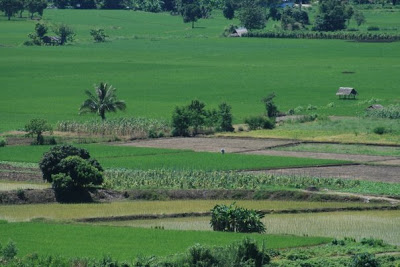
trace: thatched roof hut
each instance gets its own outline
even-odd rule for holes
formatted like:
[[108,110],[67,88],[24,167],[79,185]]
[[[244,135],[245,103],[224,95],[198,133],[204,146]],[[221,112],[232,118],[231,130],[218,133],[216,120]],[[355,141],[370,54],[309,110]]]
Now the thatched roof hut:
[[243,37],[241,36],[248,33],[248,30],[246,28],[242,27],[236,29],[235,30],[231,35],[230,33],[230,37]]
[[358,93],[354,88],[348,87],[340,87],[336,94],[338,97],[339,95],[339,99],[355,99],[355,98]]

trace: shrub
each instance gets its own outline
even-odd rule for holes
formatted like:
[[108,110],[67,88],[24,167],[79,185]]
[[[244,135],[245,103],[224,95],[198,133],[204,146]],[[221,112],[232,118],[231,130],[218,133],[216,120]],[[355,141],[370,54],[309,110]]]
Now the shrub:
[[234,266],[246,266],[248,265],[243,265],[243,263],[251,264],[249,266],[261,267],[262,266],[269,263],[270,259],[270,257],[258,248],[258,247],[255,241],[248,238],[246,238],[238,244],[236,257]]
[[18,250],[14,242],[13,241],[9,241],[7,245],[2,249],[1,248],[1,253],[3,257],[6,261],[11,260],[17,255]]
[[234,203],[229,206],[223,205],[216,205],[211,211],[212,216],[210,223],[214,231],[236,232],[249,233],[253,232],[260,233],[265,232],[265,226],[260,220],[265,216],[259,212],[239,207],[236,207]]
[[385,245],[383,240],[379,239],[369,238],[364,238],[362,239],[361,239],[360,243],[364,245],[368,245],[374,247],[383,247]]
[[2,147],[6,146],[7,143],[5,138],[1,137],[0,138],[0,147]]
[[63,45],[68,42],[72,42],[74,40],[75,34],[74,30],[69,26],[65,24],[61,24],[56,26],[55,26],[53,30],[56,35],[60,38],[59,43],[61,45]]
[[101,29],[92,29],[90,30],[90,34],[93,38],[95,42],[105,42],[107,37],[109,37],[105,34],[104,29],[99,28]]
[[357,254],[353,256],[351,265],[349,266],[354,267],[366,267],[364,266],[373,267],[378,267],[379,265],[378,261],[375,258],[375,256],[369,253],[360,253],[362,254]]
[[382,135],[389,132],[385,127],[379,126],[377,128],[376,126],[373,130],[374,133],[380,135]]
[[246,118],[244,122],[249,125],[249,130],[266,129],[273,129],[275,126],[275,121],[274,119],[270,119],[264,116],[260,115],[258,116],[254,116]]
[[216,258],[212,255],[212,253],[210,249],[199,244],[193,245],[195,246],[190,247],[188,253],[189,251],[188,260],[189,266],[217,266],[218,262]]
[[369,31],[378,31],[381,29],[379,27],[375,26],[370,26],[366,29]]
[[52,131],[52,127],[48,124],[46,120],[35,118],[37,119],[32,119],[30,122],[25,125],[25,131],[27,132],[27,136],[36,136],[36,141],[33,143],[39,145],[43,145],[44,143],[43,133],[47,131],[51,132]]
[[189,127],[191,124],[191,117],[189,111],[186,107],[176,107],[172,117],[172,125],[173,129],[172,134],[174,136],[189,136]]
[[278,114],[278,109],[273,100],[276,96],[274,92],[273,92],[266,97],[262,99],[262,101],[265,105],[266,110],[267,112],[267,116],[271,118],[272,117],[276,117]]
[[317,107],[310,104],[307,106],[307,110],[317,110]]
[[400,105],[398,104],[396,105],[390,105],[381,109],[368,110],[365,114],[365,116],[370,117],[382,118],[395,119],[400,119]]

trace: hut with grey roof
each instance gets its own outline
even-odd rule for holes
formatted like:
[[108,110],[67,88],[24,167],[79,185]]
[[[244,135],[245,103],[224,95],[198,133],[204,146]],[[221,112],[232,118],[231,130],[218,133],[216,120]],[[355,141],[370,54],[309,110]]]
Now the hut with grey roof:
[[235,29],[233,33],[229,35],[231,36],[229,37],[243,37],[241,36],[248,33],[248,30],[246,28],[242,27]]
[[355,99],[358,94],[358,93],[354,88],[348,87],[340,87],[336,94],[338,97],[339,95],[339,99]]

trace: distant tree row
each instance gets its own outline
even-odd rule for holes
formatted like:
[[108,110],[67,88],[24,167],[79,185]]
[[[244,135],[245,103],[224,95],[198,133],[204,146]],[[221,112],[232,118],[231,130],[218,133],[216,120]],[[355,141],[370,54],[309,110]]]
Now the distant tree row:
[[20,16],[21,18],[24,11],[28,11],[30,14],[31,19],[33,19],[34,14],[38,12],[38,15],[43,16],[43,12],[44,10],[47,6],[47,0],[0,0],[0,10],[3,11],[8,18],[9,21],[14,15],[19,14],[19,18]]

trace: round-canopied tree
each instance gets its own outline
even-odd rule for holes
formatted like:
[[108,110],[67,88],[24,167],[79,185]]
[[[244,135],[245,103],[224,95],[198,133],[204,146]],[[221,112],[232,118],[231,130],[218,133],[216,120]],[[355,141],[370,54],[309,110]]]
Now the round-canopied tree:
[[84,91],[89,98],[85,100],[82,104],[80,108],[80,114],[85,113],[96,113],[104,120],[106,119],[105,114],[107,112],[115,112],[118,110],[125,110],[126,106],[125,101],[117,99],[115,92],[116,92],[116,88],[112,87],[112,85],[108,85],[102,82],[97,86],[95,86],[95,94],[94,94],[88,90]]

